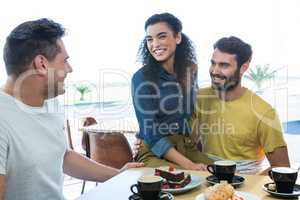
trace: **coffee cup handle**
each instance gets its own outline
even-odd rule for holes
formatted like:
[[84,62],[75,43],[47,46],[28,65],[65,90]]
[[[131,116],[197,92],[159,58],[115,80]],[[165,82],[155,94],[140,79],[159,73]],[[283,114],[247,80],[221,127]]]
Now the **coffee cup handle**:
[[207,168],[208,172],[209,172],[214,175],[213,165],[209,164],[211,165],[207,165]]
[[269,170],[268,173],[269,177],[273,180],[272,170]]
[[138,186],[139,185],[135,184],[131,186],[130,189],[133,194],[138,194],[138,192],[135,192],[134,189],[135,187],[137,190]]

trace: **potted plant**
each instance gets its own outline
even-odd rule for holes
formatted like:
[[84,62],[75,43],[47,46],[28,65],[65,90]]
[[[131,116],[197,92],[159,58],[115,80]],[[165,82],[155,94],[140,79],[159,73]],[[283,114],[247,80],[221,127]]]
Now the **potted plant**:
[[89,85],[82,83],[78,83],[80,84],[75,84],[74,86],[76,90],[80,93],[80,101],[84,101],[85,100],[85,96],[86,94],[91,92]]
[[256,64],[255,69],[249,69],[249,70],[245,76],[245,78],[246,78],[254,82],[255,85],[257,90],[257,93],[262,93],[262,87],[264,82],[266,81],[274,78],[274,75],[275,71],[272,71],[269,64],[265,64],[267,65],[257,65]]

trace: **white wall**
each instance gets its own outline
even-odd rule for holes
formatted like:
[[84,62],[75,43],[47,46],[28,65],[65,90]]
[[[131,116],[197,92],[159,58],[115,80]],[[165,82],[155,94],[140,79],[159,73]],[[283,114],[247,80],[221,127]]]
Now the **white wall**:
[[[298,10],[300,3],[296,0],[250,0],[246,1],[230,0],[225,1],[211,0],[202,1],[192,0],[183,1],[177,0],[138,0],[124,1],[120,0],[100,1],[93,0],[89,1],[78,1],[56,0],[43,2],[35,0],[29,0],[23,1],[11,0],[1,2],[0,9],[1,28],[0,35],[0,52],[2,56],[2,50],[6,37],[14,27],[23,21],[45,17],[51,18],[63,24],[68,30],[68,36],[64,38],[74,69],[74,73],[70,76],[69,81],[88,80],[99,81],[99,69],[121,69],[123,73],[132,74],[138,67],[135,62],[137,48],[144,34],[143,26],[146,19],[152,14],[167,11],[172,13],[182,20],[184,27],[183,31],[194,41],[198,48],[200,75],[201,80],[208,79],[207,71],[213,44],[219,37],[233,35],[238,36],[253,45],[254,52],[253,65],[270,63],[274,68],[289,66],[289,76],[300,76],[298,53],[300,31],[299,26],[300,14]],[[4,83],[6,77],[3,62],[1,58],[0,67],[0,84]]]

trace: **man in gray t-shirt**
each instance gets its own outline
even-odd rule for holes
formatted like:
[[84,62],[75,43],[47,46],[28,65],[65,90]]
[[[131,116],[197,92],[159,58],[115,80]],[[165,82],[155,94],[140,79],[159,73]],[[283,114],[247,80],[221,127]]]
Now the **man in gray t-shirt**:
[[33,21],[28,21],[16,27],[7,37],[4,49],[4,60],[8,77],[6,84],[0,94],[0,200],[51,200],[64,199],[62,191],[63,179],[63,173],[79,178],[93,181],[102,182],[128,168],[143,166],[143,163],[128,163],[120,170],[108,167],[94,162],[68,149],[65,141],[63,121],[58,114],[49,112],[48,108],[47,101],[65,92],[64,87],[64,80],[68,73],[72,72],[72,68],[68,62],[68,55],[61,38],[64,34],[64,29],[59,24],[47,19],[40,19]]

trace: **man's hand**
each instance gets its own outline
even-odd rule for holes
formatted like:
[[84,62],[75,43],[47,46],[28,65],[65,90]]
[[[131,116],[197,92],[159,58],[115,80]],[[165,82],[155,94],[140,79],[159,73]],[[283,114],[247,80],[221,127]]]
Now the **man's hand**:
[[119,171],[120,172],[122,172],[126,170],[131,168],[135,168],[144,167],[144,163],[138,162],[128,162],[130,163],[126,163]]
[[133,144],[133,157],[137,157],[136,156],[138,153],[139,149],[141,145],[141,139],[137,138],[136,138]]
[[272,152],[266,153],[266,156],[270,164],[270,167],[266,169],[259,173],[261,175],[268,175],[268,171],[272,168],[277,167],[290,167],[289,157],[288,155],[288,151],[286,146],[282,147],[274,148],[276,149]]

